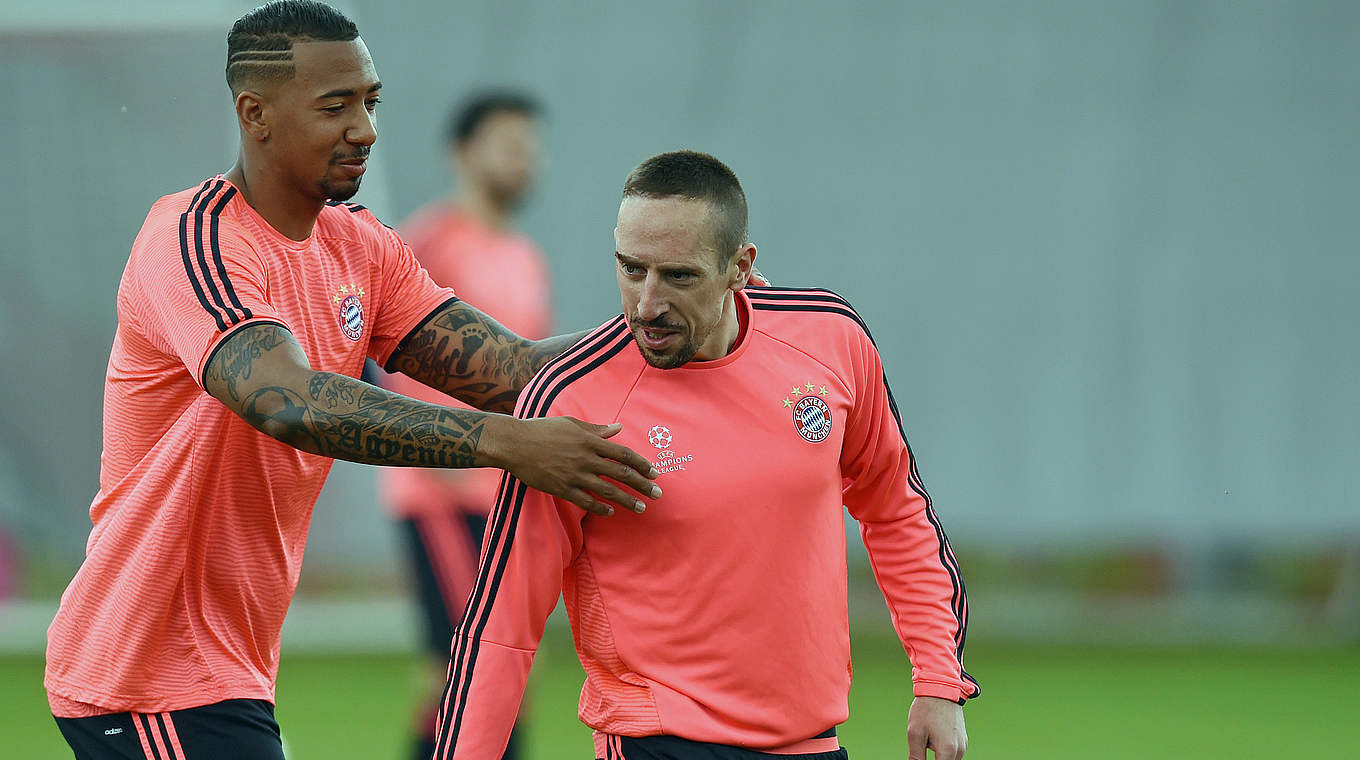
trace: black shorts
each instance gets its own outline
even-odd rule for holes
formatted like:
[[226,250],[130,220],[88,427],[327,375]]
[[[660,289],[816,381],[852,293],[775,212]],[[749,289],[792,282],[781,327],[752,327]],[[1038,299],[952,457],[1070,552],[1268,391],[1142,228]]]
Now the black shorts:
[[454,628],[461,618],[476,577],[478,558],[487,520],[486,515],[465,511],[451,511],[402,519],[401,523],[425,634],[425,645],[430,654],[443,660],[449,657]]
[[[646,737],[613,737],[614,741],[609,743],[604,757],[596,760],[849,760],[845,748],[807,754],[770,754],[728,745],[699,742],[672,736],[650,736]],[[815,738],[824,738],[836,735],[833,729]]]
[[57,725],[78,760],[284,760],[279,727],[274,717],[274,705],[263,700],[235,699],[195,708],[151,714],[125,712],[82,718],[55,718]]

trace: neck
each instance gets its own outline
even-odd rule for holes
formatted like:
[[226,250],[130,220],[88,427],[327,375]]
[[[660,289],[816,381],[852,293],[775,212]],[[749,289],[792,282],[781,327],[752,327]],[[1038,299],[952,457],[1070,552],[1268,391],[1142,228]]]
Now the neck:
[[317,218],[326,205],[324,200],[301,195],[281,176],[270,170],[266,162],[248,159],[243,152],[237,162],[225,176],[240,192],[243,198],[270,226],[283,235],[293,240],[305,240],[311,235]]
[[694,359],[700,361],[709,361],[723,358],[732,352],[741,334],[741,322],[733,293],[729,290],[726,295],[722,314],[718,323],[700,350],[695,354]]
[[461,209],[471,215],[486,227],[496,230],[502,230],[508,227],[511,221],[509,212],[493,200],[488,192],[473,183],[465,182],[461,187],[458,197],[458,204]]

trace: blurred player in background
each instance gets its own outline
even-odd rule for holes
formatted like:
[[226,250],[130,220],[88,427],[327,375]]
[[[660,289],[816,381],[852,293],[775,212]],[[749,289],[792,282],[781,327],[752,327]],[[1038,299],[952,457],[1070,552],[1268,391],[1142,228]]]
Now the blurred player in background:
[[548,616],[562,595],[586,677],[579,703],[579,718],[595,729],[595,757],[604,760],[755,760],[774,757],[845,760],[835,728],[847,719],[851,673],[843,505],[856,520],[900,639],[911,659],[913,700],[907,718],[908,759],[959,760],[967,744],[962,704],[980,691],[962,665],[968,606],[957,562],[917,470],[878,352],[861,317],[844,299],[824,289],[745,288],[757,250],[747,239],[747,201],[732,171],[712,156],[687,151],[654,156],[628,175],[615,232],[615,266],[624,312],[546,366],[525,389],[516,411],[523,418],[562,413],[609,417],[624,423],[623,441],[650,451],[666,494],[648,511],[601,521],[508,475],[501,482],[476,588],[458,628],[439,723],[437,760],[479,760],[495,756],[504,745]]
[[[509,91],[491,91],[475,94],[452,112],[446,131],[450,162],[459,181],[456,196],[432,202],[415,213],[402,227],[402,235],[436,283],[450,287],[472,303],[482,304],[497,321],[524,337],[535,339],[549,336],[553,323],[548,262],[533,241],[513,228],[515,214],[531,191],[538,163],[536,124],[539,107],[528,95]],[[424,623],[429,656],[428,692],[417,709],[414,758],[428,760],[432,755],[438,697],[445,680],[453,629],[473,586],[482,537],[501,473],[493,469],[460,470],[404,468],[384,470],[380,483],[386,504],[400,521]],[[389,375],[381,384],[393,391],[438,404],[465,407],[461,403],[403,375]],[[503,757],[516,758],[517,737],[513,734]]]

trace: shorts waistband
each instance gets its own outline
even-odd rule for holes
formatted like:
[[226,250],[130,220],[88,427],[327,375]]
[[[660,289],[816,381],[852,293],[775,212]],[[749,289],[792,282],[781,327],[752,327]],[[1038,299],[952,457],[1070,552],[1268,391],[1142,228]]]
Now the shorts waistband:
[[[754,752],[776,755],[792,755],[813,754],[838,751],[841,747],[838,737],[833,728],[821,735],[782,746],[757,748],[739,747]],[[596,758],[624,758],[620,747],[622,736],[596,730],[593,735]]]

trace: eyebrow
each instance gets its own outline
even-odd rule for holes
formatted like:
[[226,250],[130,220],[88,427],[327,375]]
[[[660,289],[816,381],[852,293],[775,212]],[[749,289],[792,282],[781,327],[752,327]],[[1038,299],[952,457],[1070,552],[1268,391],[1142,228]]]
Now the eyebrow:
[[[335,89],[318,96],[318,99],[322,99],[336,97],[352,97],[356,95],[358,91],[351,89]],[[377,82],[368,89],[367,93],[373,93],[381,89],[383,85],[381,82]]]
[[[655,267],[663,273],[670,273],[675,272],[702,275],[703,271],[700,268],[687,265],[674,265],[662,264]],[[646,266],[641,260],[626,255],[616,250],[615,253],[616,259],[621,263],[628,265]]]

